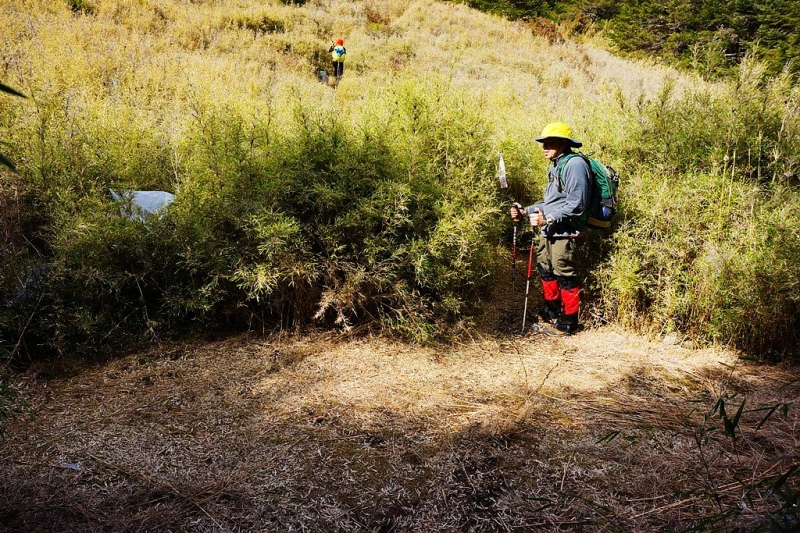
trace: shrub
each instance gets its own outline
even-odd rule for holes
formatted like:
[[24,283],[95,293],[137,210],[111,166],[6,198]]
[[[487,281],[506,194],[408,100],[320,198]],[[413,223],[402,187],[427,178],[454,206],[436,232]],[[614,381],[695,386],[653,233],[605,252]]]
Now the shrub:
[[625,187],[623,218],[609,260],[598,271],[605,307],[617,319],[655,332],[680,331],[708,341],[731,343],[751,353],[772,357],[796,354],[798,286],[797,250],[786,243],[794,238],[798,220],[796,180],[792,176],[798,163],[789,142],[798,133],[795,115],[797,91],[787,88],[783,79],[754,81],[746,76],[729,91],[696,90],[683,95],[665,94],[647,104],[641,131],[633,133],[628,156],[636,187]]
[[[133,187],[150,183],[147,172],[125,179],[127,151],[110,133],[95,143],[88,157],[81,138],[48,164],[47,178],[71,187],[43,200],[49,205],[51,234],[43,307],[32,330],[61,350],[142,335],[157,335],[189,323],[288,325],[299,328],[315,321],[325,326],[390,328],[424,341],[474,310],[493,263],[497,211],[488,126],[469,99],[438,81],[421,88],[416,82],[399,83],[374,106],[392,108],[393,121],[355,126],[345,122],[332,110],[295,100],[290,116],[275,121],[246,118],[245,111],[227,103],[196,106],[181,146],[161,147],[164,153],[179,151],[184,178],[175,185],[179,197],[162,217],[141,221],[124,219],[108,196],[105,177],[116,171],[119,183]],[[94,119],[62,116],[60,124]],[[77,167],[95,169],[90,173],[74,173]]]

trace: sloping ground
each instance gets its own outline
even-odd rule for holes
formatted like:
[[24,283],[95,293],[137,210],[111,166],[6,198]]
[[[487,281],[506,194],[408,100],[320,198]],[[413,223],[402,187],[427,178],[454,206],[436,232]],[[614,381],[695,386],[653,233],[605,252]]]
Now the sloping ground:
[[[608,328],[554,340],[540,336],[473,339],[447,348],[422,349],[381,339],[347,340],[332,338],[242,337],[191,346],[163,346],[145,354],[127,356],[68,378],[32,371],[20,381],[35,416],[12,423],[9,439],[0,449],[0,531],[646,531],[731,529],[797,528],[797,445],[797,371],[749,364],[730,353],[656,344]],[[734,416],[743,400],[747,400],[740,420]]]

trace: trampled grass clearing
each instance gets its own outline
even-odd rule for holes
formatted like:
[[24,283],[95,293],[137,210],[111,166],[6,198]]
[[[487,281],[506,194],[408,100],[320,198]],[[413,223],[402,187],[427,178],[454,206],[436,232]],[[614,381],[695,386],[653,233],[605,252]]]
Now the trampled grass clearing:
[[[34,418],[15,420],[0,454],[3,501],[0,505],[0,531],[502,531],[525,530],[636,531],[768,528],[773,523],[797,527],[795,509],[780,509],[796,479],[789,467],[797,462],[797,372],[745,363],[730,352],[655,343],[606,327],[563,339],[506,336],[477,338],[443,348],[420,348],[379,338],[350,340],[328,336],[255,338],[247,335],[196,345],[163,345],[149,352],[125,356],[70,377],[52,377],[45,368],[34,369],[20,378]],[[717,405],[722,400],[729,423],[743,400],[747,403],[729,436]],[[773,414],[758,428],[772,406]],[[789,479],[775,487],[788,471]]]

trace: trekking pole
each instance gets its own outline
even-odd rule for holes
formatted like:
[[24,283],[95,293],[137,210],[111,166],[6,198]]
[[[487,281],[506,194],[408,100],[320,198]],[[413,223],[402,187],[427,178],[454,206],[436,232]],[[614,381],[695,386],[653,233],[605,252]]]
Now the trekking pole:
[[[515,275],[517,255],[517,225],[519,222],[519,218],[513,218],[514,225],[513,228],[511,253],[512,255],[512,271],[511,275],[512,289],[515,287]],[[501,189],[507,189],[508,185],[506,177],[506,170],[502,153],[499,153],[498,170],[498,176]]]
[[530,242],[528,263],[527,267],[525,296],[522,325],[522,333],[525,333],[525,328],[527,311],[529,292],[532,271],[533,259],[533,255],[535,231],[535,227],[531,224],[532,231],[531,244]]
[[512,220],[514,221],[512,240],[512,271],[511,275],[512,289],[513,290],[515,286],[515,274],[517,258],[517,225],[520,219],[516,218]]

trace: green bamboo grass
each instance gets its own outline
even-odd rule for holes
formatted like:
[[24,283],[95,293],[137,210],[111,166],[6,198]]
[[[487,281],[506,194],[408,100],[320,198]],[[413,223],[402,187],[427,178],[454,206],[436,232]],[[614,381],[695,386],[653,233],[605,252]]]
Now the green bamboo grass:
[[[627,63],[588,43],[550,44],[523,25],[474,12],[464,6],[426,1],[267,3],[257,9],[230,2],[184,4],[168,1],[85,0],[77,13],[64,6],[32,0],[0,7],[3,45],[9,54],[8,81],[31,96],[30,101],[1,102],[3,137],[10,140],[19,175],[2,172],[2,199],[18,216],[2,220],[7,242],[0,282],[7,303],[35,264],[46,263],[48,274],[36,297],[4,305],[1,323],[14,339],[31,313],[37,318],[25,331],[60,349],[165,334],[193,324],[269,327],[318,326],[395,332],[423,343],[441,336],[455,324],[466,325],[491,302],[493,288],[504,275],[508,197],[498,189],[494,175],[497,152],[504,153],[513,198],[525,202],[540,196],[546,167],[533,137],[551,120],[569,121],[590,152],[622,171],[622,202],[614,233],[587,252],[587,320],[616,321],[657,335],[677,331],[703,342],[724,342],[770,358],[795,353],[798,297],[797,204],[798,89],[785,77],[768,80],[759,64],[746,60],[737,83],[709,83],[648,62]],[[121,219],[107,192],[109,188],[171,190],[178,198],[163,218],[142,223]],[[336,89],[320,83],[316,74],[327,65],[327,46],[332,36],[344,36],[349,55],[345,76]]]

